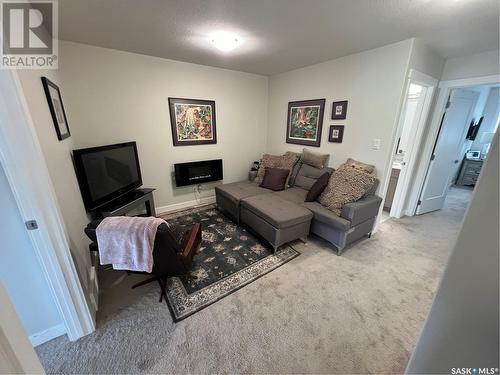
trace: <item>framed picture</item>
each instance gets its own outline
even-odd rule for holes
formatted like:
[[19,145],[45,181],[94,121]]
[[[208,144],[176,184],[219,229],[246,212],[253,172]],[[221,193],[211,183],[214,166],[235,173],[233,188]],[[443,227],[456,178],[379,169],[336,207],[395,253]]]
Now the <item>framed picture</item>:
[[332,109],[332,114],[331,119],[333,120],[342,119],[346,119],[347,111],[348,101],[340,101],[336,102],[333,102]]
[[215,101],[194,99],[174,98],[168,98],[169,104],[171,125],[173,141],[174,146],[210,144],[217,144],[216,133]]
[[315,100],[297,101],[288,103],[287,129],[286,142],[288,143],[319,147],[321,140],[322,127],[324,111],[325,99],[317,99]]
[[344,130],[344,126],[342,125],[331,125],[329,131],[329,142],[338,143],[342,143],[343,139]]
[[70,137],[70,132],[59,87],[55,84],[45,77],[41,77],[41,78],[48,104],[55,128],[57,136],[60,141],[66,138]]

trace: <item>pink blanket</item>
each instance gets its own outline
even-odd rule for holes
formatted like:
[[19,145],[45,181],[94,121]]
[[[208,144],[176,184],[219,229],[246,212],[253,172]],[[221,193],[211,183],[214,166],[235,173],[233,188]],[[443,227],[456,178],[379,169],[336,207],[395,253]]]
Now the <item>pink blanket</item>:
[[148,272],[152,272],[153,262],[153,258],[152,254],[154,245],[155,236],[159,225],[166,223],[163,219],[152,217],[132,217],[118,216],[104,218],[97,228],[96,232],[101,265],[108,264],[112,264],[114,269],[119,270],[124,270]]

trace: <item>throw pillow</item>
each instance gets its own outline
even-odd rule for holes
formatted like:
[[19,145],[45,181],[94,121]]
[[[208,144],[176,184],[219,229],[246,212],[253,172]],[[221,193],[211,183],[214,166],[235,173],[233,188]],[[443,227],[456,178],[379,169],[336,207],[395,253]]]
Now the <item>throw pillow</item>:
[[325,167],[328,159],[329,158],[329,154],[323,154],[308,150],[308,149],[304,148],[302,152],[301,158],[301,162],[312,166],[321,169]]
[[331,175],[327,172],[320,176],[312,186],[308,192],[305,199],[305,202],[311,202],[316,200],[324,190],[328,184],[330,176]]
[[376,181],[376,177],[360,170],[352,167],[346,163],[344,164],[334,171],[330,178],[327,186],[321,194],[319,198],[319,202],[328,209],[340,216],[341,210],[345,204],[357,201],[365,195],[372,187]]
[[345,164],[346,164],[353,168],[358,170],[363,171],[369,174],[376,174],[375,167],[374,165],[370,165],[350,158],[348,158]]
[[300,155],[292,152],[287,152],[283,155],[276,155],[264,154],[262,157],[255,181],[260,184],[263,180],[266,168],[274,168],[287,169],[289,172],[289,176],[291,171],[299,159]]
[[284,190],[287,178],[289,174],[289,170],[285,169],[275,168],[267,168],[265,172],[264,177],[262,183],[258,186],[276,191]]

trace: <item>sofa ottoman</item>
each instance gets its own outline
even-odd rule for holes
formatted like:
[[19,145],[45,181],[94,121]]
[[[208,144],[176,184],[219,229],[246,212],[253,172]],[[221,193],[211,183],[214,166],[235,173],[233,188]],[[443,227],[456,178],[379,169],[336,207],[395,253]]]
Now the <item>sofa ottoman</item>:
[[240,216],[240,221],[271,244],[275,252],[279,246],[296,239],[305,239],[309,233],[310,225],[313,215],[311,211],[297,204],[285,199],[274,193],[267,193],[241,199]]
[[260,187],[257,183],[250,181],[243,181],[220,185],[215,187],[215,190],[217,207],[224,213],[237,223],[240,223],[240,202],[242,199],[260,194],[266,194],[270,192],[268,189]]

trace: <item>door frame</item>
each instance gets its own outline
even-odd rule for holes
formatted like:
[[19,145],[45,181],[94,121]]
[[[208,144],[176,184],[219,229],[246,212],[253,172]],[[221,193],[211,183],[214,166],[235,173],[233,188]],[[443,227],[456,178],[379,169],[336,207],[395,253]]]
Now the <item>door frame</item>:
[[[393,161],[399,139],[402,133],[408,100],[408,92],[410,84],[414,83],[426,87],[426,92],[424,100],[419,116],[414,144],[411,152],[407,159],[405,170],[400,174],[389,216],[399,218],[406,214],[405,209],[406,198],[411,187],[410,184],[411,180],[417,160],[416,154],[420,148],[426,124],[430,114],[435,92],[438,86],[439,80],[433,77],[410,68],[405,85],[404,98],[399,116],[397,132],[393,140],[393,144],[391,150],[391,160],[385,175],[390,177],[392,170]],[[384,195],[384,201],[387,192],[387,190]]]
[[422,190],[430,163],[434,145],[437,139],[441,122],[446,109],[446,104],[449,96],[452,90],[458,88],[465,88],[473,86],[500,83],[500,75],[489,75],[477,77],[453,80],[441,81],[438,86],[438,94],[429,126],[428,127],[427,135],[420,154],[421,156],[420,162],[415,169],[415,177],[413,185],[410,192],[406,213],[407,217],[415,215]]
[[13,70],[0,70],[0,107],[4,108],[0,114],[0,159],[23,221],[36,219],[39,229],[27,231],[37,258],[51,290],[55,302],[63,320],[68,338],[73,341],[94,331],[95,321],[88,304],[72,258],[66,230],[52,183],[31,116],[25,99],[17,72]]

